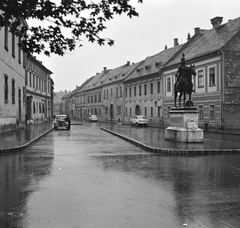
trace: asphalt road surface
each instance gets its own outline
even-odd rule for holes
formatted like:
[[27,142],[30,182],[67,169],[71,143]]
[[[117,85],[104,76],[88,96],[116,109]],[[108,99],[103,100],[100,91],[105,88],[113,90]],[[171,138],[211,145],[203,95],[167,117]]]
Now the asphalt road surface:
[[240,228],[240,155],[233,154],[229,155],[203,156],[192,157],[176,156],[165,156],[145,151],[131,144],[100,129],[100,123],[87,123],[83,125],[73,125],[70,131],[61,130],[51,132],[31,148],[15,155],[5,155],[0,157],[0,228],[7,228],[83,228],[87,227],[102,228],[175,228],[181,227],[198,228]]

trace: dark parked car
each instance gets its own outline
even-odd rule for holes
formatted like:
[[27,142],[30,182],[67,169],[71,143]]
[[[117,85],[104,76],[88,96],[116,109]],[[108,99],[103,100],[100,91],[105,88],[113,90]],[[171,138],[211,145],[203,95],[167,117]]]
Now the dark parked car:
[[70,130],[71,123],[70,118],[68,115],[57,115],[54,121],[54,129],[56,130],[61,129],[65,129]]

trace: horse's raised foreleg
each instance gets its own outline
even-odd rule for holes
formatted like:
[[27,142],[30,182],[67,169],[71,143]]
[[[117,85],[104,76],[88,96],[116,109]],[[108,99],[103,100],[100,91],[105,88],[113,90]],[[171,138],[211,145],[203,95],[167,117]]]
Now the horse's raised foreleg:
[[184,92],[183,95],[183,99],[184,109],[186,106],[186,92]]
[[189,92],[189,106],[192,107],[194,106],[192,101],[191,100],[191,92]]
[[182,92],[180,92],[179,99],[179,107],[181,107],[181,104]]
[[175,107],[177,107],[176,103],[177,95],[177,91],[175,91],[174,96],[174,103]]

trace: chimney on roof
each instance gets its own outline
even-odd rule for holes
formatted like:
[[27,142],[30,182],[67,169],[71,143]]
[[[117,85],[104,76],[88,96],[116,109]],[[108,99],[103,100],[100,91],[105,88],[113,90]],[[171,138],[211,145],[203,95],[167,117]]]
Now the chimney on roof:
[[216,16],[218,17],[215,17],[210,20],[213,27],[214,28],[216,28],[221,25],[223,18],[224,17],[222,17]]
[[199,34],[200,32],[200,27],[198,27],[194,28],[194,30],[195,34]]
[[129,62],[128,60],[126,65],[129,66],[130,66],[130,60]]
[[107,67],[103,67],[103,72],[105,73],[107,71]]
[[191,36],[189,32],[187,36],[187,40],[188,42],[191,38]]
[[165,50],[167,50],[167,45],[165,45]]
[[174,47],[179,45],[178,40],[178,38],[174,38]]

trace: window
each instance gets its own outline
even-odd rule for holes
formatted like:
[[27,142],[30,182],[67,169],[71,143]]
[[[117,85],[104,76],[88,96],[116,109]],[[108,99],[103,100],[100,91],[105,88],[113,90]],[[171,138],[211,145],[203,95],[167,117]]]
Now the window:
[[105,89],[104,91],[104,101],[105,99]]
[[116,97],[118,97],[118,87],[116,87]]
[[35,88],[35,76],[34,74],[32,79],[33,83],[33,88]]
[[32,84],[32,75],[30,71],[29,78],[29,85],[31,88]]
[[215,67],[211,67],[213,68],[209,68],[209,86],[214,86],[216,84],[215,79]]
[[45,111],[45,107],[43,103],[42,105],[42,113],[46,112]]
[[4,78],[4,103],[8,103],[8,77],[5,73]]
[[[21,63],[21,48],[18,46],[18,62]],[[19,36],[18,39],[18,44],[21,42],[21,38]]]
[[12,79],[12,104],[15,104],[15,81],[16,80]]
[[171,92],[171,78],[169,76],[167,79],[167,92]]
[[122,97],[122,87],[120,87],[120,97]]
[[134,96],[136,96],[136,86],[134,86]]
[[111,98],[113,95],[113,89],[111,87]]
[[144,95],[147,95],[147,84],[145,84],[144,87]]
[[129,89],[129,97],[131,97],[131,86]]
[[24,86],[22,92],[23,90],[23,95],[22,93],[23,97],[23,103],[25,103],[25,98],[26,100],[25,93],[25,88]]
[[150,93],[153,94],[153,83],[151,83],[150,86]]
[[139,86],[139,96],[141,96],[141,89],[142,91],[141,87],[142,88],[140,84]]
[[37,76],[36,81],[36,89],[38,89],[39,79]]
[[108,98],[108,89],[106,92],[107,100]]
[[130,107],[129,112],[129,116],[132,116],[132,112]]
[[157,84],[157,93],[160,93],[160,81],[158,81]]
[[97,94],[95,94],[94,97],[94,102],[97,103]]
[[33,102],[33,113],[36,113],[36,109],[35,102]]
[[151,117],[153,117],[153,107],[151,107]]
[[41,106],[42,106],[40,102],[39,103],[39,113],[41,113]]
[[203,70],[199,70],[201,71],[198,71],[198,88],[203,87],[204,87],[204,83]]
[[199,120],[203,120],[203,105],[199,105],[198,108],[199,106]]
[[15,59],[15,35],[13,31],[12,34],[12,55]]
[[127,99],[127,88],[125,88],[125,96]]
[[98,102],[101,102],[101,94],[98,94]]
[[210,120],[215,120],[215,105],[210,105]]
[[91,95],[91,103],[93,103],[93,95]]
[[90,103],[90,96],[88,96],[88,103]]
[[158,108],[157,112],[158,112],[157,116],[160,117],[160,107],[158,105],[157,110]]
[[147,107],[145,107],[144,110],[145,116],[147,116]]
[[127,116],[127,108],[125,108],[125,116]]
[[8,52],[8,27],[9,26],[5,25],[5,29],[4,40],[4,47]]
[[117,114],[121,114],[121,106],[117,106]]
[[39,86],[38,88],[41,92],[41,78],[39,78],[39,85],[38,83]]

